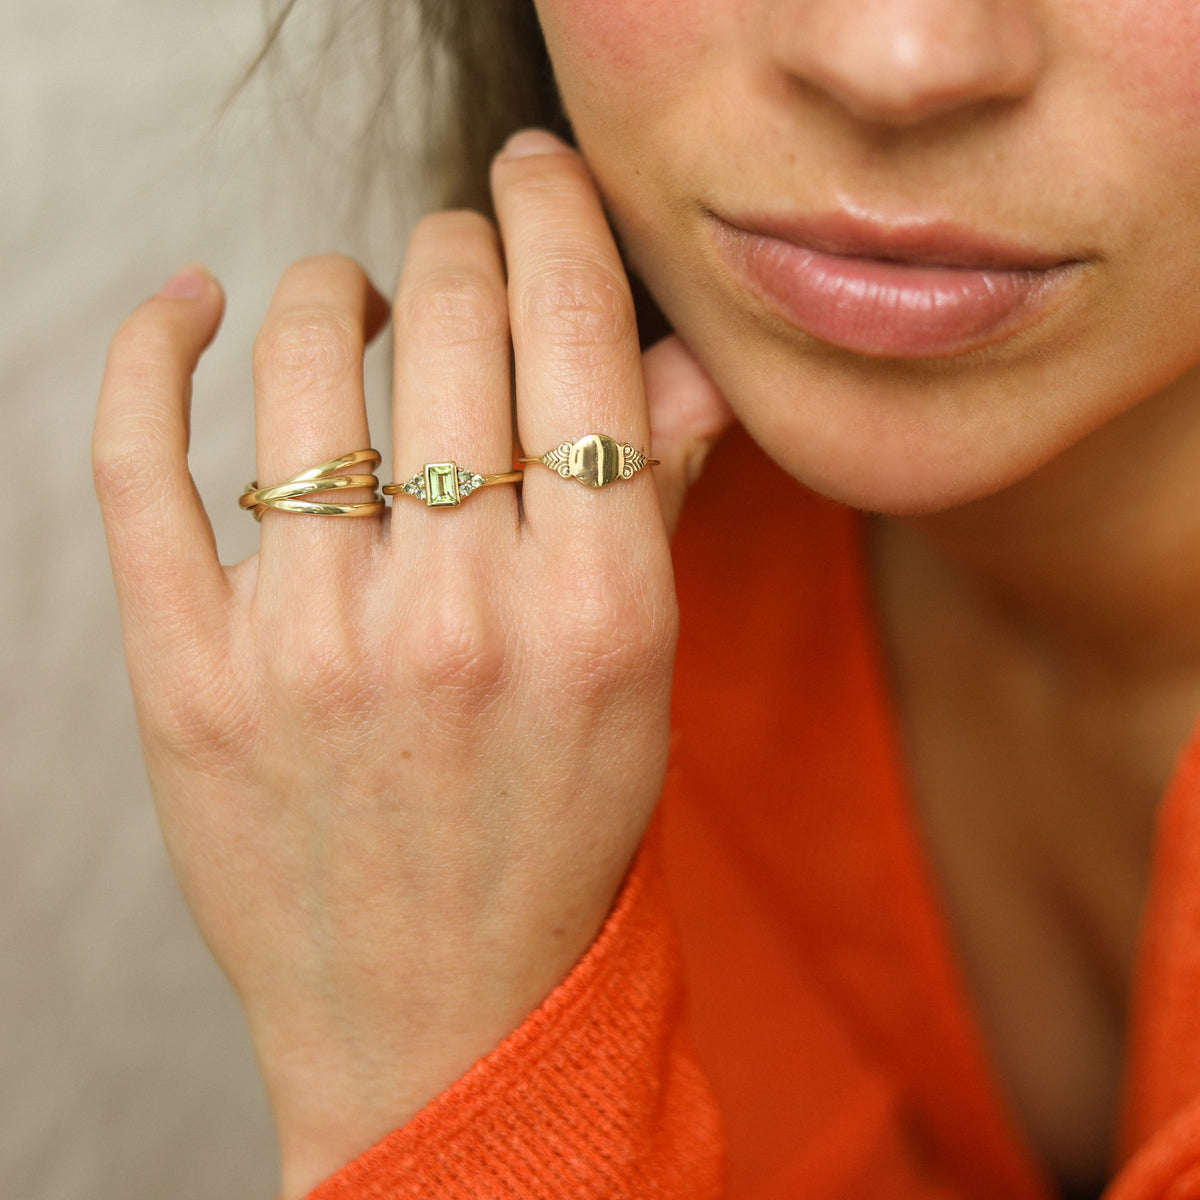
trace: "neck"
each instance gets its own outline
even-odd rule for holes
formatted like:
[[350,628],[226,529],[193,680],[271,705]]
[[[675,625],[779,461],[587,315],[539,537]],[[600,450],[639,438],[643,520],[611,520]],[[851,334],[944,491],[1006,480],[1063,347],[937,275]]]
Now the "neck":
[[1049,651],[1106,663],[1127,674],[1153,676],[1200,665],[1200,377],[1198,370],[1111,422],[1017,485],[968,505],[906,522],[940,553],[990,594]]
[[883,537],[895,547],[886,560],[909,579],[905,590],[952,593],[978,624],[979,636],[1003,648],[1003,657],[1041,680],[1042,692],[1056,717],[1082,731],[1079,746],[1093,745],[1115,777],[1131,782],[1128,790],[1155,799],[1200,710],[1200,392],[1199,373],[1152,397],[1074,446],[1030,477],[1000,493],[943,513],[884,523]]
[[1150,860],[1155,807],[1200,706],[1200,391],[1195,380],[1147,401],[1005,492],[941,514],[876,523],[872,564],[913,794],[983,1028],[1016,1112],[1049,1166],[1066,1179],[1101,1177],[1118,1096],[1125,1008]]

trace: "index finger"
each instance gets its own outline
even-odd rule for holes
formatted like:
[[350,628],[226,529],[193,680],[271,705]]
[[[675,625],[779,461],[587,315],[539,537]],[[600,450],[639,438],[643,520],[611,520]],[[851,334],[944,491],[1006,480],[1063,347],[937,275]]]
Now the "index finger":
[[[514,137],[493,166],[493,194],[505,248],[516,378],[518,431],[525,455],[537,457],[599,433],[648,457],[650,434],[633,302],[623,266],[594,185],[581,156],[547,133],[529,130]],[[533,463],[527,468],[524,489],[526,515],[536,532],[555,534],[600,520],[609,528],[625,519],[646,519],[657,507],[656,492],[647,470],[608,490],[601,505],[594,490]],[[613,455],[613,445],[591,446],[587,451]]]
[[99,403],[93,441],[93,466],[126,633],[192,640],[199,624],[215,618],[228,589],[208,520],[188,470],[189,408],[193,372],[201,354],[215,334],[223,310],[223,296],[216,282],[199,268],[188,268],[174,276],[159,294],[144,303],[126,320],[112,341]]

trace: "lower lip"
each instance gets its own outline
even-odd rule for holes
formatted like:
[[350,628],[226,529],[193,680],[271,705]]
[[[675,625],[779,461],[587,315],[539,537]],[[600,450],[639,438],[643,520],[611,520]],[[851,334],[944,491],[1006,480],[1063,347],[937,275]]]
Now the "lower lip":
[[835,347],[870,357],[935,358],[959,354],[1015,333],[1041,314],[1064,285],[1074,263],[1064,263],[1045,268],[1017,269],[920,265],[831,253],[724,225],[718,238],[727,261],[774,308],[798,329]]

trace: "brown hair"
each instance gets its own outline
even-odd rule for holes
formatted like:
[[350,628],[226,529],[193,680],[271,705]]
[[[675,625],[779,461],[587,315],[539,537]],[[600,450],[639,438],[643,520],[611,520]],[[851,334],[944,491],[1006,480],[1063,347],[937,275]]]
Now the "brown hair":
[[[491,213],[487,178],[490,160],[513,130],[537,124],[569,138],[569,128],[558,99],[553,74],[532,0],[337,0],[325,6],[325,25],[314,51],[320,71],[327,72],[336,46],[346,52],[348,40],[354,42],[341,69],[365,78],[374,73],[370,93],[357,99],[366,109],[359,147],[367,173],[374,173],[368,159],[387,159],[398,138],[397,130],[412,124],[416,104],[418,167],[427,206],[469,207]],[[302,0],[285,0],[272,17],[262,49],[245,74],[244,83],[280,51],[284,33]],[[310,103],[322,84],[308,84]]]
[[449,76],[430,89],[446,97],[444,110],[435,117],[430,169],[442,188],[445,203],[488,209],[490,205],[487,187],[488,164],[509,134],[519,128],[537,124],[569,137],[569,129],[559,101],[551,67],[532,0],[417,0],[428,38],[447,66]]
[[[316,64],[324,71],[347,35],[354,44],[342,71],[367,76],[364,42],[372,46],[377,77],[368,83],[366,122],[357,138],[351,133],[362,169],[360,193],[368,193],[373,177],[400,162],[413,166],[413,152],[395,132],[415,115],[418,124],[416,164],[420,199],[425,207],[469,207],[493,216],[488,180],[490,161],[512,131],[538,125],[573,141],[532,0],[326,0],[326,27],[316,46]],[[670,332],[665,320],[639,279],[629,277],[644,345]],[[302,0],[282,0],[260,53],[247,72],[247,79],[272,55],[287,22]],[[413,178],[407,171],[403,189],[413,192]]]

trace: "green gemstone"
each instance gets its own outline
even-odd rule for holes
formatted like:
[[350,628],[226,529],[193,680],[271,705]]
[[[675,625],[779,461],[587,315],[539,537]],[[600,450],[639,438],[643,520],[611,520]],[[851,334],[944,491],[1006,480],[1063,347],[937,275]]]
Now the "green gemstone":
[[430,507],[443,507],[458,506],[460,502],[457,468],[455,462],[427,464],[424,469],[426,497],[426,504]]

